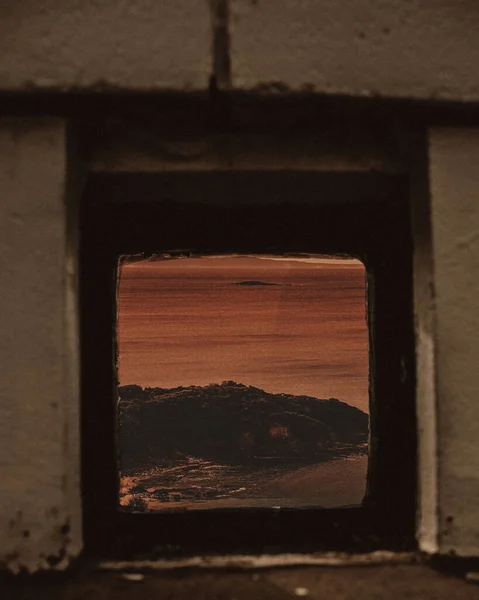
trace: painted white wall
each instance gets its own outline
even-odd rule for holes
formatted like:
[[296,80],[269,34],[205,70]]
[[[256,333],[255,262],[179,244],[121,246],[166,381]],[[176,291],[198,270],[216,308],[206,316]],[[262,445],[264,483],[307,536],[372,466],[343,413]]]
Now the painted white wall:
[[62,91],[89,89],[100,91],[110,88],[140,91],[189,90],[202,90],[207,88],[211,70],[211,20],[208,0],[23,0],[0,2],[0,90],[14,90],[31,91],[46,89]]
[[427,324],[425,318],[419,320],[424,345],[420,345],[419,378],[428,380],[419,391],[419,409],[421,464],[420,474],[425,492],[421,497],[420,545],[424,551],[467,556],[479,556],[479,401],[478,397],[479,381],[478,359],[479,353],[479,129],[449,129],[432,129],[429,137],[430,219],[432,236],[431,253],[432,286],[430,296],[430,307],[435,312]]
[[479,3],[467,0],[231,0],[231,54],[233,87],[268,91],[296,91],[363,96],[389,96],[411,98],[441,98],[478,101],[479,97],[479,38],[477,31]]
[[0,120],[0,401],[0,562],[13,571],[65,566],[81,549],[81,518],[79,476],[79,399],[76,264],[74,225],[70,219],[72,198],[67,192],[66,124],[59,118],[4,119]]

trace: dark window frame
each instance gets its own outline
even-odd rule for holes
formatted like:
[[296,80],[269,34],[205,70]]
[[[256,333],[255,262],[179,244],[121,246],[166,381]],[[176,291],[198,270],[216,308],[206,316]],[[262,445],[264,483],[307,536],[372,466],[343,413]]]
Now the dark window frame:
[[[380,549],[407,550],[415,548],[416,450],[414,331],[412,296],[412,240],[409,209],[409,182],[406,174],[336,173],[281,171],[125,173],[90,174],[81,206],[81,243],[82,459],[85,546],[88,552],[104,558],[123,558],[222,553],[311,552],[332,550],[358,552]],[[346,253],[362,259],[368,271],[370,338],[371,453],[368,493],[361,509],[259,509],[245,508],[151,514],[129,514],[119,510],[116,435],[116,397],[115,347],[117,264],[120,254],[174,250],[221,253],[240,252],[277,252]]]

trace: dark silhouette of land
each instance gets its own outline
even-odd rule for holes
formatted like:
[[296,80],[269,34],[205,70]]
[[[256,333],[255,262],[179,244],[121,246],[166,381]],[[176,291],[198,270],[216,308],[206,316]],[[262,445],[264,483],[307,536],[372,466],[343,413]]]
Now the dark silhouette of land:
[[120,405],[120,444],[123,468],[128,470],[151,465],[166,458],[173,459],[192,457],[233,465],[250,465],[263,460],[310,462],[327,460],[364,450],[367,442],[368,430],[368,416],[360,410],[336,399],[320,400],[312,397],[268,393],[258,388],[230,381],[203,386],[178,387],[172,389],[144,388],[134,385],[119,387]]
[[[211,508],[225,506],[267,506],[277,503],[294,506],[312,503],[319,506],[326,502],[339,504],[351,502],[360,503],[362,493],[361,472],[364,482],[368,431],[368,416],[359,409],[333,398],[322,400],[307,396],[268,393],[261,389],[230,381],[219,384],[170,388],[145,388],[135,385],[119,387],[121,470],[122,474],[120,503],[127,510],[138,512],[176,508]],[[347,491],[350,476],[353,482],[351,491]]]

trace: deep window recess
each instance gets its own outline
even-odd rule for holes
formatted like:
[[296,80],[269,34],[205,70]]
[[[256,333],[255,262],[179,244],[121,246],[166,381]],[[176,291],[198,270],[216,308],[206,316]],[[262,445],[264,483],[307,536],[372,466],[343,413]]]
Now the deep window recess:
[[[91,176],[82,205],[81,273],[82,319],[83,482],[84,488],[85,540],[88,549],[104,556],[121,557],[224,552],[264,552],[336,550],[363,551],[381,548],[408,549],[414,545],[416,447],[414,397],[414,351],[411,276],[412,253],[409,216],[407,178],[395,174],[282,172],[121,174]],[[119,510],[117,390],[115,343],[118,260],[121,255],[136,253],[140,249],[148,254],[170,252],[217,254],[277,254],[294,253],[350,255],[359,258],[367,268],[370,369],[370,454],[366,495],[361,507],[338,509],[298,508],[224,508],[215,510],[134,514]]]

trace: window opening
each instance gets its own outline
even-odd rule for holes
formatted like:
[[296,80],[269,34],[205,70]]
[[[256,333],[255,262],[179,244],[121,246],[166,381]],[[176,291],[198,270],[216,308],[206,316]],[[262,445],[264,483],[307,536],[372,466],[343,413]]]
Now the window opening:
[[299,254],[279,255],[205,255],[162,253],[121,257],[119,266],[117,338],[118,346],[118,436],[120,472],[119,503],[122,510],[137,513],[161,511],[230,508],[339,508],[359,506],[365,495],[368,455],[369,371],[365,265],[349,256]]
[[[413,312],[412,307],[412,262],[407,176],[375,173],[320,173],[279,171],[228,173],[205,172],[103,173],[90,176],[81,209],[82,440],[82,470],[85,547],[103,557],[163,556],[180,553],[328,551],[366,551],[384,548],[407,549],[414,547],[416,451]],[[182,509],[182,501],[176,503],[177,508],[134,512],[120,508],[118,378],[116,355],[119,258],[141,251],[149,258],[171,249],[172,264],[191,261],[199,251],[203,255],[259,254],[291,257],[296,253],[356,256],[367,266],[370,407],[367,488],[362,505],[324,509],[319,505],[246,507],[234,506],[212,510]],[[278,286],[238,286],[238,291],[285,293],[293,288]],[[259,276],[247,274],[237,281],[264,280]],[[235,383],[254,384],[233,375]],[[136,383],[120,378],[120,387]],[[334,390],[330,395],[348,401]],[[144,382],[142,388],[158,384]]]

